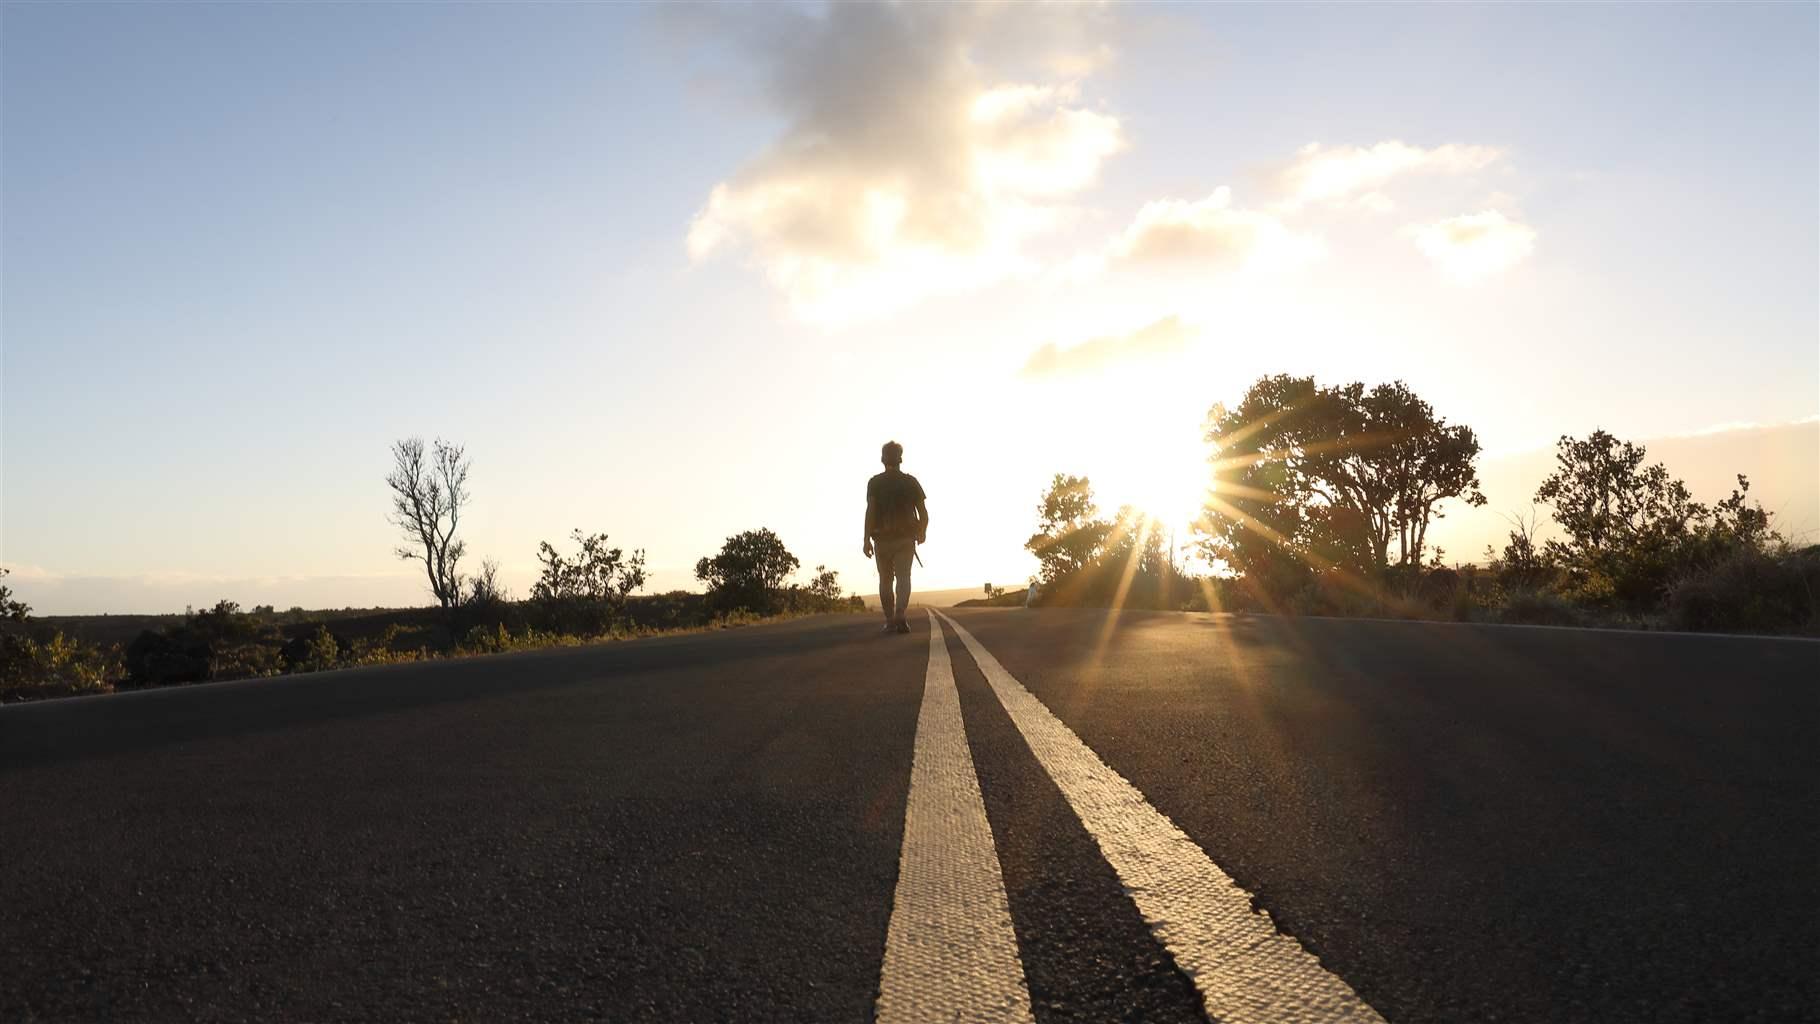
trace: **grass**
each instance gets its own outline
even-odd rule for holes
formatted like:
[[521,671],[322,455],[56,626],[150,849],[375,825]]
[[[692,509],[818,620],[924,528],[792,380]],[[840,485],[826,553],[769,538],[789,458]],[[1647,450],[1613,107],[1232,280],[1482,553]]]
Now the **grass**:
[[[473,626],[457,641],[448,643],[444,614],[438,609],[369,610],[312,621],[290,612],[284,625],[267,621],[261,613],[238,613],[237,636],[210,640],[203,678],[187,681],[226,681],[435,660],[472,658],[529,650],[602,645],[655,637],[704,633],[856,609],[843,603],[839,608],[790,610],[764,615],[742,609],[710,615],[702,621],[668,626],[626,620],[601,633],[583,634],[538,629],[522,623],[516,630],[501,622]],[[35,620],[28,629],[0,634],[0,704],[180,684],[134,684],[129,669],[130,650],[120,640],[124,626],[145,637],[149,618],[162,627],[149,635],[167,637],[194,626],[197,616],[93,616]],[[109,638],[106,643],[87,638],[98,635]],[[421,642],[436,636],[440,643]]]

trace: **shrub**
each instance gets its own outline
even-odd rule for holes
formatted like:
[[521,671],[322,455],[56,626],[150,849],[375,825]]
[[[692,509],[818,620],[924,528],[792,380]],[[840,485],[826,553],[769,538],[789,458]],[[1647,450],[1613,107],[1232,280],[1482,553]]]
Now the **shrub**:
[[1684,576],[1669,588],[1666,603],[1670,623],[1676,629],[1710,631],[1820,632],[1820,545],[1800,550],[1741,548]]
[[212,650],[205,639],[182,627],[177,627],[168,632],[145,630],[127,647],[125,659],[127,681],[130,686],[149,686],[199,682],[209,678]]
[[526,603],[523,610],[527,628],[534,628],[549,632],[582,636],[594,636],[609,633],[625,622],[625,604],[617,599],[599,600],[581,597],[535,599]]
[[1661,462],[1645,466],[1646,448],[1620,440],[1601,430],[1582,440],[1564,436],[1557,444],[1557,470],[1540,485],[1535,498],[1552,506],[1554,517],[1566,536],[1544,545],[1544,563],[1564,569],[1569,578],[1568,593],[1583,606],[1640,610],[1658,608],[1668,587],[1679,579],[1731,558],[1734,552],[1764,549],[1779,539],[1770,528],[1770,514],[1748,497],[1749,481],[1741,474],[1731,496],[1711,506],[1695,501],[1683,481],[1670,475]]
[[280,675],[284,670],[284,662],[281,654],[282,646],[271,638],[261,638],[244,642],[221,645],[212,655],[208,678],[212,680],[228,680]]
[[715,608],[728,611],[743,610],[762,614],[780,610],[786,599],[783,589],[784,580],[801,565],[796,556],[789,552],[779,537],[768,529],[761,528],[729,537],[718,554],[698,560],[695,576],[709,586],[711,601]]
[[514,641],[504,624],[496,624],[491,627],[484,625],[477,625],[471,628],[463,638],[459,646],[461,650],[474,653],[496,653],[511,649]]
[[0,620],[25,621],[31,612],[31,606],[14,598],[11,589],[3,582],[5,577],[10,574],[10,570],[0,566]]
[[364,639],[355,639],[344,654],[344,664],[355,666],[375,665],[418,660],[422,655],[421,650],[397,649],[398,640],[403,631],[399,623],[387,623],[380,636]]
[[314,632],[288,640],[280,650],[280,659],[285,672],[297,672],[320,671],[336,667],[347,644],[338,638],[324,625],[319,624]]
[[548,542],[539,543],[538,560],[543,564],[540,576],[532,588],[526,612],[537,626],[554,633],[593,636],[608,633],[623,626],[629,596],[647,582],[644,551],[609,547],[607,533],[587,535],[578,529],[571,532],[578,551],[571,557],[562,555]]
[[1371,587],[1355,576],[1343,570],[1331,570],[1310,576],[1306,584],[1287,596],[1280,609],[1294,615],[1358,617],[1393,617],[1397,603],[1389,600],[1381,588]]
[[0,633],[0,702],[111,691],[113,681],[122,674],[118,646],[105,649],[56,631],[46,636],[35,637],[15,632]]
[[1550,590],[1516,590],[1508,593],[1502,605],[1495,613],[1496,621],[1512,624],[1575,626],[1583,625],[1586,620],[1583,611],[1565,596]]
[[223,600],[211,609],[190,613],[182,624],[159,631],[144,630],[126,650],[125,665],[127,681],[132,686],[163,685],[274,675],[282,671],[286,663],[282,653],[285,643],[279,630],[258,616],[242,613],[236,603]]
[[706,624],[711,618],[708,596],[687,591],[674,590],[662,594],[637,597],[630,600],[627,609],[628,620],[635,629],[661,630],[698,627]]

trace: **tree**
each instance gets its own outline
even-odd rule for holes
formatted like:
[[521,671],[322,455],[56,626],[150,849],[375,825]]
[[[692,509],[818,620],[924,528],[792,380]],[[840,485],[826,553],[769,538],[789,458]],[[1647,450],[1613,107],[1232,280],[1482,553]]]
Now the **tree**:
[[1546,543],[1546,557],[1567,569],[1583,599],[1614,599],[1633,606],[1655,603],[1674,579],[1692,568],[1742,548],[1756,548],[1776,537],[1769,527],[1769,513],[1747,500],[1748,480],[1741,475],[1731,496],[1713,507],[1695,501],[1683,481],[1670,475],[1663,463],[1645,464],[1647,449],[1597,429],[1583,440],[1563,435],[1556,445],[1557,468],[1539,486],[1535,500],[1548,504],[1566,536]]
[[1552,541],[1550,546],[1567,561],[1589,561],[1631,543],[1646,534],[1671,534],[1684,530],[1693,516],[1691,494],[1680,480],[1670,478],[1663,463],[1644,467],[1645,447],[1621,441],[1602,429],[1581,440],[1564,435],[1557,441],[1557,468],[1540,484],[1535,499],[1552,505],[1554,517],[1569,537],[1566,542]]
[[775,605],[777,592],[787,577],[799,567],[800,561],[787,550],[779,537],[768,529],[761,528],[729,537],[717,555],[700,559],[696,566],[696,575],[723,605],[757,611],[770,609]]
[[402,531],[407,543],[395,550],[399,558],[423,562],[433,596],[445,610],[459,604],[463,594],[458,566],[466,544],[456,536],[462,510],[471,499],[465,485],[470,467],[462,446],[437,439],[427,453],[422,438],[412,437],[393,443],[394,471],[385,479],[393,494],[393,512],[388,519]]
[[541,601],[577,600],[602,602],[622,608],[628,595],[642,587],[646,581],[645,554],[641,548],[627,555],[622,548],[608,546],[608,534],[585,535],[577,528],[571,532],[579,550],[573,559],[566,558],[547,542],[540,542],[538,556],[543,568],[531,592],[531,599]]
[[[1443,517],[1440,505],[1448,499],[1458,499],[1475,508],[1486,503],[1474,466],[1481,447],[1471,427],[1449,424],[1400,380],[1375,387],[1358,402],[1369,436],[1377,437],[1377,444],[1365,439],[1360,446],[1359,463],[1390,486],[1389,525],[1398,538],[1398,566],[1405,567],[1421,566],[1430,522]],[[1388,562],[1387,552],[1379,558],[1380,565]],[[1380,508],[1372,506],[1367,515],[1378,513]]]
[[1314,570],[1336,570],[1363,577],[1380,577],[1393,565],[1406,572],[1421,567],[1428,529],[1447,499],[1484,504],[1474,465],[1480,448],[1471,428],[1449,424],[1400,380],[1368,389],[1360,382],[1321,388],[1312,378],[1281,375],[1257,380],[1235,409],[1217,403],[1209,412],[1204,439],[1212,446],[1213,494],[1197,527],[1203,550],[1273,592],[1289,592],[1305,582]]
[[1037,557],[1041,566],[1039,573],[1043,584],[1051,584],[1078,573],[1096,561],[1112,529],[1112,524],[1098,518],[1089,478],[1056,473],[1038,506],[1039,530],[1027,540],[1025,547]]
[[479,571],[466,581],[466,593],[463,599],[463,604],[471,606],[488,606],[500,604],[510,599],[507,590],[498,580],[499,564],[495,559],[488,558],[482,560]]
[[[1165,529],[1131,506],[1122,506],[1112,520],[1099,517],[1088,478],[1056,473],[1037,508],[1039,529],[1025,545],[1039,559],[1040,600],[1045,604],[1081,606],[1170,607],[1175,577],[1169,563]],[[988,584],[988,597],[1004,592]]]
[[1168,554],[1164,530],[1158,522],[1132,506],[1121,506],[1100,550],[1099,561],[1122,575],[1143,576],[1149,578],[1161,578],[1169,572]]
[[1208,413],[1203,439],[1209,444],[1212,480],[1207,504],[1194,527],[1204,556],[1229,566],[1252,586],[1268,594],[1288,594],[1308,583],[1316,557],[1310,544],[1313,527],[1307,512],[1314,500],[1310,457],[1320,438],[1315,409],[1319,396],[1312,378],[1280,375],[1258,379],[1234,408],[1217,402]]
[[[1474,466],[1480,447],[1471,428],[1448,424],[1401,380],[1366,390],[1361,382],[1316,390],[1310,406],[1305,470],[1309,475],[1308,490],[1330,510],[1324,514],[1333,536],[1343,538],[1351,531],[1361,531],[1369,546],[1367,568],[1380,570],[1392,565],[1389,542],[1396,540],[1396,566],[1403,569],[1421,566],[1429,523],[1442,516],[1438,507],[1444,499],[1459,498],[1474,506],[1485,504]],[[1343,542],[1336,554],[1347,554]]]
[[1486,548],[1486,557],[1490,568],[1500,582],[1506,586],[1520,591],[1535,590],[1554,576],[1554,568],[1541,543],[1536,540],[1537,518],[1533,505],[1527,516],[1515,514],[1505,517],[1511,528],[1501,554],[1496,553],[1489,544]]
[[828,569],[823,564],[815,567],[815,575],[807,589],[812,597],[825,602],[838,602],[842,596],[837,571]]
[[[10,587],[0,582],[0,619],[22,622],[28,617],[31,611],[30,606],[14,598]],[[0,566],[0,581],[3,581],[6,576],[10,574],[10,570]]]
[[996,596],[997,592],[994,584],[989,582],[984,585],[984,591],[986,599],[990,601]]

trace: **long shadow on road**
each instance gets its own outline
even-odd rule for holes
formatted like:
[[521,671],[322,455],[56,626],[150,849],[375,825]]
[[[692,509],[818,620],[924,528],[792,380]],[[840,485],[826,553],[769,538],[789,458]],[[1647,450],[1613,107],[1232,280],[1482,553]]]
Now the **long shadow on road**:
[[[704,670],[731,662],[801,652],[807,644],[863,647],[876,639],[870,616],[819,616],[778,624],[586,646],[457,659],[447,659],[261,679],[169,687],[0,708],[0,772],[59,761],[392,713],[413,708],[495,698],[507,694],[602,683],[648,671]],[[829,626],[851,625],[836,633]]]

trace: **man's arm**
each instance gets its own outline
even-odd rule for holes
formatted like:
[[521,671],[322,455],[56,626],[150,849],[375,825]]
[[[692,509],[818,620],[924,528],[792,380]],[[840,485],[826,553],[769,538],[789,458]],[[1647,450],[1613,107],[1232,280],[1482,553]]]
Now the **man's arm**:
[[929,515],[926,505],[926,499],[919,498],[916,508],[918,516],[918,532],[917,543],[926,542],[927,533],[929,522]]
[[873,535],[875,526],[874,509],[869,490],[864,526],[864,535],[862,551],[865,556],[870,557],[874,554]]

